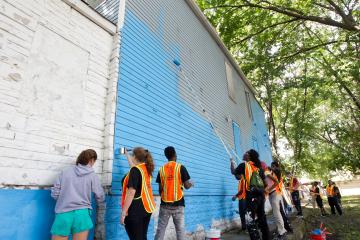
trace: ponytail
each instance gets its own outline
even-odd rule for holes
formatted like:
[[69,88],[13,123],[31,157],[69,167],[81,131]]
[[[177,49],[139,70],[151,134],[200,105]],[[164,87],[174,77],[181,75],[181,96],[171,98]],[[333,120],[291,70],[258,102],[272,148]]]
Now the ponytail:
[[151,153],[147,150],[141,147],[137,147],[133,149],[134,156],[139,162],[144,163],[145,163],[147,170],[148,174],[152,176],[152,174],[154,170],[154,164],[153,159]]
[[152,176],[152,174],[154,170],[154,164],[153,159],[151,153],[146,150],[145,158],[145,162],[148,173],[148,174]]

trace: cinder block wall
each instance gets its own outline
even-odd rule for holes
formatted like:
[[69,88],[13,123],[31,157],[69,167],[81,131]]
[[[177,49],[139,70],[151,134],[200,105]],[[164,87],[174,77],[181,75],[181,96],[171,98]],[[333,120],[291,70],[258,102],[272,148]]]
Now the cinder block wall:
[[[1,217],[0,239],[48,239],[50,226],[53,218],[53,202],[50,198],[49,190],[38,190],[49,186],[62,169],[75,163],[77,155],[86,148],[96,149],[99,157],[95,167],[96,171],[102,178],[104,185],[111,184],[111,167],[108,167],[113,155],[113,128],[116,88],[118,65],[118,38],[115,25],[107,21],[90,8],[80,1],[71,1],[73,5],[69,6],[69,1],[53,0],[38,1],[34,0],[0,0],[0,187]],[[33,190],[20,190],[28,187]],[[105,24],[100,28],[99,23]]]

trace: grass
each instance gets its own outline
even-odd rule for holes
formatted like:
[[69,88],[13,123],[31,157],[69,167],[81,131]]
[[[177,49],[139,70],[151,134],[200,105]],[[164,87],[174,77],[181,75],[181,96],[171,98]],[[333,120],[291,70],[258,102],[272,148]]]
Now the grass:
[[[318,209],[307,208],[304,212],[305,214],[306,233],[304,239],[309,239],[309,233],[316,228],[320,228],[319,227],[322,222],[327,229],[327,230],[333,234],[327,236],[327,240],[360,240],[360,196],[352,196],[350,197],[343,197],[342,200],[343,210],[344,214],[342,216],[336,215],[335,216],[331,215],[323,217],[320,216],[320,210]],[[327,213],[330,213],[330,208],[327,202],[327,199],[324,198],[324,203]]]

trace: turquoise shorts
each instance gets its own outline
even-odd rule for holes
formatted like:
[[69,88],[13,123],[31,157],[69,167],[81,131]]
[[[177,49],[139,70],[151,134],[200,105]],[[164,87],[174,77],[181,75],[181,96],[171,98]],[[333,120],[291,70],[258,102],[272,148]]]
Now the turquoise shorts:
[[75,210],[67,212],[61,213],[59,213],[55,215],[55,219],[51,229],[51,233],[52,235],[61,236],[68,236],[71,234],[77,233],[89,230],[93,227],[93,223],[91,217],[91,210],[89,209],[78,209],[80,210]]

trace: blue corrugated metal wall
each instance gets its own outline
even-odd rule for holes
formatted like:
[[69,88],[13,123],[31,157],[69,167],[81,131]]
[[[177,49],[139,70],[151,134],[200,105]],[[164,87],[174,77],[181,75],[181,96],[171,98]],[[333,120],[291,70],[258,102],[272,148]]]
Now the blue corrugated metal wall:
[[[178,86],[178,71],[171,61],[178,57],[174,51],[166,52],[161,40],[152,33],[148,26],[138,19],[131,11],[126,11],[125,24],[122,33],[120,74],[118,85],[118,90],[115,137],[115,145],[117,150],[119,146],[143,146],[149,149],[154,156],[156,167],[155,175],[160,166],[166,162],[162,149],[171,144],[177,149],[179,161],[185,165],[196,185],[194,189],[186,192],[186,225],[187,231],[195,231],[199,223],[208,228],[213,219],[229,219],[233,217],[236,204],[231,201],[231,196],[236,190],[236,182],[229,173],[229,160],[219,140],[214,134],[208,122],[192,110],[179,95]],[[106,221],[108,239],[122,239],[126,234],[123,228],[119,226],[119,197],[114,197],[109,200]],[[127,161],[115,152],[113,175],[113,192],[120,193],[120,181],[128,169]],[[149,230],[149,237],[153,239],[153,224]],[[172,43],[171,49],[176,49],[176,43]],[[154,184],[154,188],[156,195],[158,187]]]
[[[155,177],[160,166],[166,162],[163,151],[166,146],[171,145],[177,149],[179,161],[185,165],[195,183],[195,188],[187,191],[185,196],[186,202],[185,218],[187,231],[192,232],[196,231],[199,225],[209,228],[213,220],[230,219],[236,217],[237,203],[231,201],[231,197],[236,191],[237,183],[229,171],[229,159],[221,143],[204,117],[195,112],[192,108],[181,96],[179,89],[179,71],[173,63],[173,59],[179,59],[179,53],[182,47],[176,42],[164,43],[159,34],[154,33],[152,28],[136,16],[131,10],[127,9],[121,37],[121,59],[119,68],[120,72],[118,87],[115,132],[115,147],[113,173],[112,192],[117,195],[109,197],[106,215],[107,239],[126,239],[125,229],[119,225],[121,184],[121,180],[129,169],[126,160],[117,153],[120,146],[143,146],[149,149],[153,154],[156,166]],[[258,149],[262,157],[266,162],[270,162],[271,152],[268,142],[264,114],[255,100],[252,104],[254,115],[254,122],[251,130],[252,136],[246,140],[250,143],[252,139],[256,140]],[[240,140],[241,125],[235,131],[239,138],[237,153],[247,150],[241,149]],[[149,240],[154,237],[154,221],[152,220],[149,229]],[[158,194],[157,187],[153,181],[154,194]],[[157,29],[160,33],[163,29]]]
[[244,151],[242,148],[241,143],[241,130],[239,125],[235,122],[233,122],[233,128],[234,142],[235,150],[238,156],[239,157],[241,158]]
[[259,152],[261,160],[267,162],[265,163],[269,164],[272,162],[272,155],[271,146],[269,141],[268,130],[266,124],[266,122],[264,116],[264,111],[256,100],[252,100],[251,103],[254,118],[253,122],[252,133],[253,140],[256,150]]

